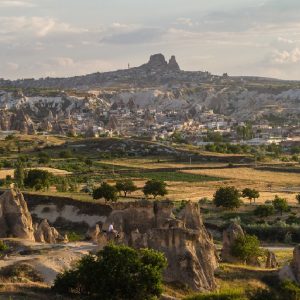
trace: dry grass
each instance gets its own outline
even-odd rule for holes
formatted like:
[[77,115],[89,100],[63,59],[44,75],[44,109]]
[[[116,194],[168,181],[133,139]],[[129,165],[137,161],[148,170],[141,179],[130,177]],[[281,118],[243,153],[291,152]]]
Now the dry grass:
[[265,171],[255,170],[251,168],[228,168],[224,169],[214,169],[194,170],[190,170],[182,171],[188,173],[206,175],[219,177],[231,179],[246,180],[254,182],[260,181],[259,182],[290,186],[295,185],[300,186],[300,175],[296,173],[290,173]]
[[210,182],[201,184],[201,188],[199,186],[199,193],[201,191],[201,197],[212,197],[216,188],[223,185],[231,185],[241,189],[248,187],[257,189],[260,193],[260,197],[258,201],[262,203],[268,200],[272,200],[275,195],[286,198],[289,202],[294,203],[296,202],[295,196],[300,190],[300,175],[296,173],[291,173],[275,172],[255,170],[250,168],[229,168],[225,169],[212,169],[190,170],[181,171],[187,173],[214,176],[218,176],[223,178],[227,178],[227,180],[222,182]]
[[[64,176],[72,174],[72,173],[65,170],[58,169],[46,167],[37,167],[33,169],[38,169],[47,171],[51,173],[56,176]],[[13,177],[14,175],[14,169],[8,169],[4,170],[0,170],[0,179],[5,179],[7,175]]]
[[192,162],[192,164],[191,165],[189,161],[185,162],[174,162],[173,160],[169,159],[163,159],[158,162],[158,158],[157,157],[155,158],[147,158],[143,159],[139,158],[125,159],[105,160],[101,160],[100,162],[108,165],[113,165],[131,168],[157,169],[170,168],[178,168],[199,167],[203,167],[201,168],[210,167],[222,167],[227,165],[223,163],[204,163]]

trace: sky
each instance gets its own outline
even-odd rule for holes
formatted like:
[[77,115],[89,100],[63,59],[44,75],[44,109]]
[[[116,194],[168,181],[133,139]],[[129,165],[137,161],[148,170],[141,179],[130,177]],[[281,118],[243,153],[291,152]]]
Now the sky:
[[150,54],[162,53],[168,58],[174,54],[182,70],[208,71],[214,74],[222,74],[226,72],[230,75],[251,75],[300,80],[300,0],[116,0],[0,0],[0,78],[6,79],[74,76],[127,68],[129,62],[131,66],[138,66],[148,61]]

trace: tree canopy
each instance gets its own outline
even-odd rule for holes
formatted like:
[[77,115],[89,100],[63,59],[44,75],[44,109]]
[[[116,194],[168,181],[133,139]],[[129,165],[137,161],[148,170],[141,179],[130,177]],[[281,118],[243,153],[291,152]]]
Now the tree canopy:
[[289,206],[287,200],[283,198],[281,198],[277,195],[276,194],[274,201],[273,199],[273,203],[274,209],[278,211],[282,216],[283,212],[285,212],[289,211]]
[[155,198],[158,196],[164,196],[168,193],[167,190],[167,185],[165,182],[157,180],[152,179],[152,180],[147,181],[143,189],[143,193],[147,196],[151,195]]
[[255,203],[255,199],[260,198],[260,196],[259,192],[257,190],[249,188],[245,188],[242,192],[242,197],[247,198],[249,199],[250,203],[251,205],[252,203],[253,198]]
[[222,207],[230,209],[236,208],[240,207],[241,203],[240,196],[241,196],[239,190],[238,190],[234,187],[221,187],[215,192],[213,200],[214,204],[218,207]]
[[37,189],[35,190],[47,189],[49,188],[51,177],[52,179],[52,174],[49,172],[45,170],[36,169],[32,169],[28,171],[25,177],[24,182],[25,187],[32,188]]
[[103,198],[106,200],[104,201],[117,201],[117,191],[116,187],[112,186],[105,182],[103,182],[99,188],[94,189],[93,194],[93,199],[97,200]]
[[108,245],[95,256],[91,255],[84,256],[77,264],[74,268],[58,275],[54,283],[54,291],[61,294],[74,295],[96,299],[125,300],[140,300],[142,299],[149,300],[155,297],[159,298],[162,292],[162,270],[166,267],[167,262],[163,254],[154,250],[146,249],[136,250],[126,246]]
[[116,183],[116,188],[120,193],[121,191],[123,192],[125,197],[127,196],[127,193],[129,193],[133,192],[137,190],[137,188],[133,181],[130,179],[125,179],[121,180],[118,180]]

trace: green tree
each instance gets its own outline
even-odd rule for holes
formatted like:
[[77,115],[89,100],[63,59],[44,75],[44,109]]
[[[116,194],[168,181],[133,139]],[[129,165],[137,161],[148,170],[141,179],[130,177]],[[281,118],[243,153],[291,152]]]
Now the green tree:
[[49,172],[44,170],[36,169],[32,169],[28,171],[25,177],[24,182],[25,187],[32,188],[37,189],[35,190],[48,189],[50,185],[50,181],[52,177],[52,174]]
[[110,201],[117,201],[117,189],[113,186],[112,186],[105,182],[103,182],[99,188],[94,189],[93,194],[93,198],[96,200],[103,198],[105,199],[105,202]]
[[60,150],[59,157],[62,158],[72,158],[72,152],[69,150],[62,150],[61,152]]
[[218,207],[222,207],[230,209],[238,208],[243,203],[240,199],[241,196],[239,190],[234,187],[221,187],[215,192],[213,200],[214,204]]
[[143,188],[143,192],[145,196],[147,196],[151,195],[155,198],[158,196],[163,196],[167,195],[168,191],[167,190],[167,185],[165,182],[158,180],[153,179],[146,182],[144,187]]
[[258,217],[262,218],[270,216],[274,214],[274,207],[270,205],[259,205],[259,207],[258,205],[254,211],[254,215],[258,216]]
[[162,271],[166,266],[167,262],[163,254],[154,250],[146,249],[136,250],[126,246],[108,245],[96,255],[87,255],[80,260],[74,268],[58,275],[53,286],[54,291],[60,294],[73,295],[85,298],[119,300],[119,299],[128,300],[150,300],[155,298],[159,298],[162,292]]
[[48,153],[42,152],[41,151],[38,155],[39,158],[38,161],[39,164],[46,164],[50,163],[51,159],[51,158]]
[[255,204],[255,200],[260,197],[260,195],[258,191],[254,189],[249,188],[245,188],[242,192],[242,197],[247,198],[248,198],[250,202],[250,206],[252,203],[253,198]]
[[261,249],[260,248],[260,243],[257,237],[253,235],[247,235],[247,234],[243,236],[242,235],[240,236],[236,239],[231,247],[230,252],[231,250],[231,255],[240,259],[246,263],[252,261],[250,260],[256,259],[263,255],[263,253]]
[[289,210],[289,206],[287,200],[283,198],[281,198],[277,195],[276,194],[274,201],[273,199],[273,203],[274,209],[278,211],[282,216],[283,212],[288,212]]
[[22,161],[19,160],[16,165],[16,169],[14,171],[14,178],[15,182],[19,188],[23,188],[24,187],[25,173],[24,167]]
[[129,193],[133,192],[137,190],[137,187],[131,179],[125,179],[123,180],[118,180],[116,183],[116,188],[120,193],[121,191],[123,192],[125,197],[127,196],[127,193]]

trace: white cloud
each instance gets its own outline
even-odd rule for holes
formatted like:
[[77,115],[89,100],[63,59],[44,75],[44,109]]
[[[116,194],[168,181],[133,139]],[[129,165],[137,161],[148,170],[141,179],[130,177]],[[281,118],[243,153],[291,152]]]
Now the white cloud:
[[15,71],[19,69],[19,65],[17,63],[11,62],[7,62],[6,65],[7,69],[11,71]]
[[296,42],[290,39],[284,38],[280,36],[277,38],[277,41],[282,43],[289,44],[293,44]]
[[193,21],[189,18],[182,17],[178,18],[177,17],[176,24],[184,25],[189,27],[193,27],[194,25]]
[[36,5],[29,0],[27,2],[26,0],[22,1],[8,0],[0,0],[0,7],[33,7]]
[[44,37],[51,33],[57,33],[70,32],[75,33],[84,31],[84,29],[76,28],[67,23],[57,21],[56,19],[49,17],[28,17],[22,16],[20,17],[0,17],[1,28],[0,29],[0,35],[9,35],[24,36],[24,34],[33,35],[37,37]]
[[298,48],[294,48],[293,50],[289,51],[277,51],[279,50],[274,51],[273,55],[272,56],[272,62],[276,64],[291,64],[295,63],[300,62],[300,49]]

